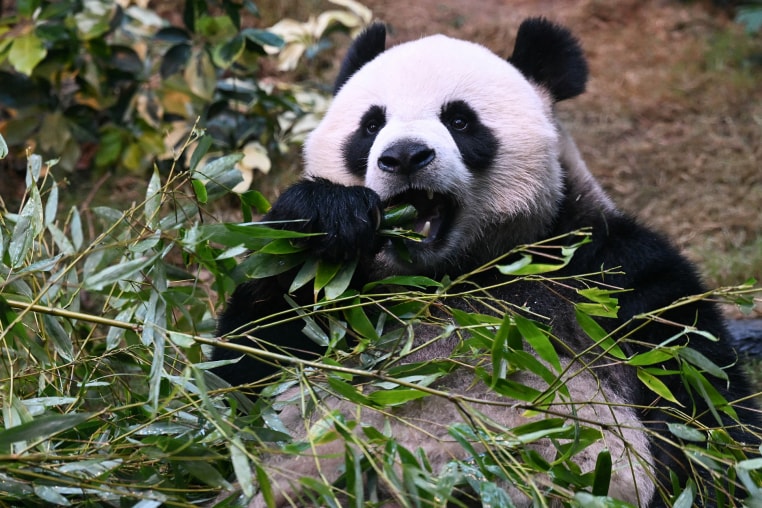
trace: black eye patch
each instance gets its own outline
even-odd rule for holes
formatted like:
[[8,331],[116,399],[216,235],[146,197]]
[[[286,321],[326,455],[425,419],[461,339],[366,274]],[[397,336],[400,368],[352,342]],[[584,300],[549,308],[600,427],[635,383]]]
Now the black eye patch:
[[449,102],[442,106],[440,114],[440,120],[450,133],[460,152],[466,166],[473,171],[485,170],[493,165],[499,146],[499,141],[490,128],[482,124],[477,113],[467,102],[460,100]]
[[369,108],[363,115],[355,131],[347,138],[342,147],[343,158],[345,166],[352,173],[359,176],[364,176],[367,171],[368,157],[374,141],[378,133],[386,125],[386,112],[384,108],[375,104]]

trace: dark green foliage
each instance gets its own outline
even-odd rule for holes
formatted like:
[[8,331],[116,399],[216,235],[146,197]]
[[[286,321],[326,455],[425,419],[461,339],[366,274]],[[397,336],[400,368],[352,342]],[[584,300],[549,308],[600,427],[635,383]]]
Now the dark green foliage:
[[187,0],[182,18],[170,11],[166,20],[155,10],[132,5],[125,9],[110,0],[73,1],[34,0],[19,3],[15,16],[7,16],[0,23],[0,55],[0,107],[10,113],[4,134],[9,145],[17,153],[31,144],[44,158],[60,157],[59,166],[67,171],[91,168],[121,172],[144,172],[157,161],[172,162],[172,153],[198,122],[204,126],[215,149],[230,152],[253,140],[263,145],[271,153],[278,153],[282,126],[278,118],[285,113],[295,114],[300,111],[289,90],[261,86],[261,59],[266,56],[265,47],[282,48],[283,39],[264,30],[242,27],[242,16],[255,16],[257,7],[251,2]]

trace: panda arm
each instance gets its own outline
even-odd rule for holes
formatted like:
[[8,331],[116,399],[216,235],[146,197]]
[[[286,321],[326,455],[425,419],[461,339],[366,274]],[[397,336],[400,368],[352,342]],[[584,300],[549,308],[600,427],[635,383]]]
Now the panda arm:
[[[301,332],[304,324],[301,319],[286,319],[293,317],[285,315],[291,308],[284,296],[288,286],[284,286],[284,280],[279,277],[250,280],[237,286],[226,307],[218,318],[217,336],[229,340],[235,344],[254,347],[277,353],[304,359],[316,359],[324,349]],[[216,367],[213,372],[227,381],[233,386],[259,381],[276,373],[282,367],[273,361],[253,357],[231,349],[215,347],[212,356],[213,360],[230,360],[241,357],[236,363]]]
[[[307,250],[317,257],[331,261],[343,261],[372,254],[377,247],[375,235],[381,213],[380,200],[377,194],[368,188],[343,186],[320,179],[302,181],[286,190],[263,219],[278,222],[272,226],[311,233],[326,233],[304,239]],[[236,288],[218,322],[217,336],[228,336],[233,343],[254,346],[270,351],[306,359],[315,359],[324,349],[301,332],[304,325],[302,319],[284,319],[292,307],[284,297],[295,275],[293,270],[277,276],[247,281]],[[215,368],[213,372],[234,385],[257,381],[276,373],[280,368],[277,364],[246,355],[235,363]],[[213,360],[235,359],[242,354],[233,350],[217,347],[213,353]],[[310,304],[314,295],[306,289],[291,296],[300,305]]]
[[287,189],[276,202],[264,220],[285,222],[274,226],[303,232],[324,234],[305,239],[307,249],[319,258],[331,261],[346,261],[370,254],[381,246],[375,237],[382,216],[381,201],[378,195],[371,189],[361,186],[344,186],[320,178],[312,180],[304,180]]

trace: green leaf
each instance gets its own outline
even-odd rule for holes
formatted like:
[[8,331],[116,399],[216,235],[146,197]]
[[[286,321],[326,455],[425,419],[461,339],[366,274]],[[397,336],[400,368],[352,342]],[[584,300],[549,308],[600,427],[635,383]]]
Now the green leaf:
[[57,351],[62,357],[68,361],[71,361],[74,357],[73,345],[72,343],[71,334],[66,331],[60,323],[57,318],[49,314],[43,314],[43,321],[47,335],[53,342]]
[[322,234],[303,233],[286,229],[270,227],[268,222],[258,222],[247,224],[231,224],[227,223],[222,226],[232,232],[242,233],[244,237],[273,239],[284,238],[301,238],[313,236],[318,236]]
[[575,304],[580,311],[592,316],[616,318],[618,313],[618,299],[612,296],[616,291],[612,290],[595,288],[577,289],[578,294],[594,303],[587,303],[581,302]]
[[420,390],[408,388],[398,388],[400,389],[385,390],[381,390],[373,392],[368,395],[368,398],[377,405],[385,407],[402,405],[409,401],[426,397],[428,394]]
[[514,318],[516,325],[522,336],[538,355],[541,358],[550,364],[559,373],[562,371],[561,364],[557,353],[549,337],[549,331],[537,324],[537,323],[517,314]]
[[213,142],[212,136],[204,134],[200,138],[196,147],[193,151],[192,155],[190,159],[189,166],[190,174],[193,176],[198,164],[203,157],[207,154]]
[[54,182],[50,189],[45,207],[44,216],[44,225],[48,226],[54,223],[57,214],[58,208],[58,187]]
[[272,490],[272,482],[269,475],[258,463],[255,467],[255,471],[258,485],[260,490],[259,491],[263,498],[267,507],[275,506],[275,499]]
[[288,255],[275,255],[256,252],[251,255],[238,266],[243,275],[253,278],[264,278],[269,277],[283,273],[297,266],[303,262],[305,257],[304,253],[299,253]]
[[216,71],[209,55],[204,48],[194,49],[186,67],[183,76],[191,92],[201,99],[210,102],[212,101],[217,84],[217,76]]
[[392,285],[397,286],[403,286],[423,289],[432,287],[441,288],[442,284],[439,282],[430,278],[422,276],[392,276],[384,279],[366,284],[363,288],[363,292],[367,292],[378,286]]
[[244,495],[250,498],[255,494],[253,480],[254,475],[252,470],[251,463],[246,453],[244,452],[245,448],[240,438],[233,436],[228,443],[228,449],[235,474],[242,491]]
[[627,360],[627,363],[634,366],[658,365],[675,357],[675,351],[671,348],[660,347],[646,352],[638,354]]
[[77,208],[73,206],[71,210],[70,233],[72,242],[76,250],[78,250],[82,247],[84,239],[80,215]]
[[[4,332],[11,332],[11,336],[14,336],[24,344],[30,344],[29,336],[27,334],[25,325],[21,321],[17,321],[19,315],[10,306],[4,298],[0,294],[0,323]],[[12,323],[14,323],[13,327],[9,330],[8,328]],[[4,341],[6,335],[2,335]]]
[[337,395],[346,400],[353,403],[365,406],[375,407],[375,405],[371,399],[361,393],[352,385],[340,379],[336,376],[330,375],[328,379],[328,383],[330,387]]
[[8,155],[9,151],[8,146],[3,136],[0,133],[0,159],[4,159]]
[[27,256],[33,246],[35,236],[41,231],[43,223],[43,208],[37,187],[33,185],[27,201],[23,207],[14,228],[9,245],[8,251],[12,268],[18,268],[24,264]]
[[114,7],[111,2],[99,0],[91,0],[83,3],[84,9],[73,16],[80,38],[87,41],[100,37],[108,31],[110,26],[110,20],[114,11]]
[[15,38],[8,55],[8,60],[13,67],[20,73],[30,76],[39,63],[46,57],[47,51],[42,42],[35,33],[30,31]]
[[315,277],[314,288],[315,295],[330,282],[339,271],[341,267],[341,262],[330,262],[322,259],[318,261]]
[[369,319],[360,303],[360,298],[355,298],[350,306],[344,310],[344,315],[349,326],[356,331],[363,338],[367,338],[375,341],[379,339],[377,331]]
[[260,46],[271,46],[279,48],[285,45],[284,40],[279,36],[271,32],[265,30],[250,28],[245,28],[241,33],[244,37]]
[[706,436],[704,433],[697,429],[681,423],[668,423],[668,428],[671,433],[677,437],[687,441],[700,442],[706,441]]
[[728,377],[726,372],[707,357],[695,349],[688,347],[679,349],[678,354],[681,358],[711,375],[720,379],[727,381]]
[[637,371],[637,375],[641,382],[648,388],[661,397],[674,403],[682,406],[665,384],[655,376],[647,371],[646,369],[638,368]]
[[290,239],[284,238],[282,239],[276,239],[270,242],[260,249],[259,252],[271,254],[290,254],[304,251],[305,247],[297,245]]
[[616,358],[624,360],[626,357],[622,350],[612,337],[593,319],[579,309],[575,307],[575,313],[577,321],[585,333],[599,346]]
[[220,178],[226,173],[235,168],[236,164],[241,161],[243,157],[243,153],[234,153],[217,158],[204,165],[203,168],[191,171],[191,178],[214,180]]
[[[86,278],[83,282],[83,287],[90,290],[102,290],[104,287],[117,282],[130,279],[155,261],[160,255],[160,253],[150,257],[142,256],[135,259],[106,268]],[[143,279],[142,275],[139,279]]]
[[201,180],[195,179],[191,179],[192,187],[197,200],[202,204],[206,204],[208,201],[208,196],[205,184]]
[[214,43],[222,42],[236,36],[237,30],[229,16],[211,16],[203,15],[196,22],[196,31],[201,35],[207,38]]
[[55,434],[71,429],[93,417],[93,413],[69,413],[71,414],[48,415],[37,418],[32,421],[1,431],[0,432],[0,449],[8,447],[14,443],[21,441],[35,441],[48,438]]
[[[315,278],[319,260],[315,257],[308,257],[294,278],[289,289],[289,293],[293,293]],[[281,241],[289,241],[285,239]]]
[[612,460],[609,450],[603,450],[598,454],[594,471],[592,490],[593,495],[600,496],[605,496],[608,494],[612,471]]
[[694,483],[692,479],[689,479],[684,490],[680,494],[675,501],[672,506],[672,508],[691,508],[696,505],[694,505],[694,501],[696,492],[696,488]]
[[353,262],[343,263],[339,271],[324,287],[325,297],[330,300],[335,299],[342,295],[348,288],[350,284],[356,268],[358,260],[354,258]]
[[159,174],[158,167],[154,166],[154,170],[148,184],[146,194],[144,213],[147,223],[152,229],[157,229],[159,210],[161,206],[162,191],[161,190],[161,179]]
[[216,66],[222,69],[227,69],[231,67],[244,51],[245,47],[244,38],[239,35],[235,35],[232,39],[226,40],[215,45],[212,50],[212,59]]

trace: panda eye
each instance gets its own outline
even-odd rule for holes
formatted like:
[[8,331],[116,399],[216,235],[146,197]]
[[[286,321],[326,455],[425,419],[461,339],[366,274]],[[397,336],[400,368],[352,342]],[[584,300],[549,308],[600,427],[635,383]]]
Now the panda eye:
[[364,129],[367,134],[372,135],[377,133],[381,128],[382,124],[376,120],[372,119],[367,121],[364,125]]
[[365,112],[360,121],[359,126],[360,131],[364,136],[373,137],[383,128],[386,122],[386,113],[384,108],[374,105]]
[[456,116],[449,121],[450,125],[454,130],[459,131],[464,131],[468,128],[469,124],[468,120],[462,116]]

